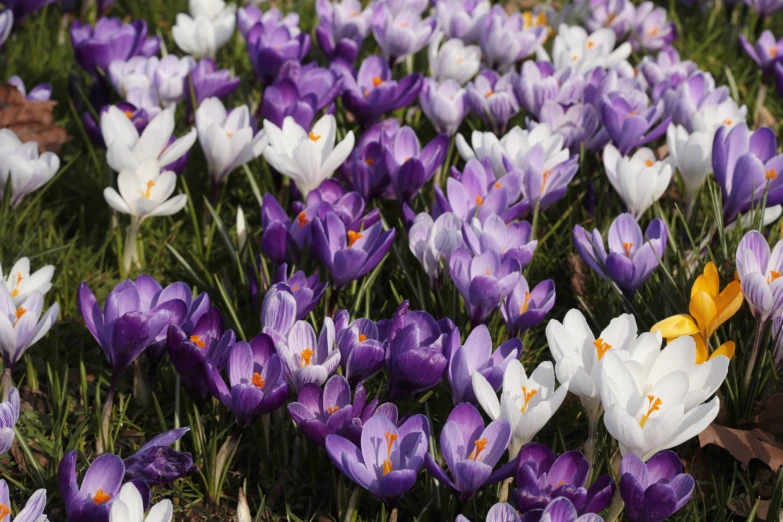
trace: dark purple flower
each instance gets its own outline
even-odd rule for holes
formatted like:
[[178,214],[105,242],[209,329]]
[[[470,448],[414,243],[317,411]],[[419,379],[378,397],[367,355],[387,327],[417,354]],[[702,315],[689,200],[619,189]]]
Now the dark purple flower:
[[630,93],[616,93],[616,94],[604,97],[601,112],[602,119],[607,133],[622,155],[628,155],[631,151],[664,135],[672,117],[667,117],[654,127],[655,124],[662,115],[664,107],[662,101],[648,107],[645,95],[640,92],[640,96],[630,96]]
[[260,317],[262,328],[262,332],[272,337],[276,344],[285,340],[289,332],[297,320],[296,316],[297,310],[297,303],[293,293],[288,285],[281,283],[273,284],[267,291],[262,304]]
[[385,349],[376,323],[369,319],[358,319],[348,324],[344,325],[336,335],[338,349],[340,350],[342,370],[348,381],[352,384],[360,383],[368,379],[383,368],[385,357]]
[[516,475],[516,489],[512,490],[511,497],[518,510],[523,514],[536,510],[542,510],[555,498],[564,497],[570,501],[578,514],[597,513],[605,509],[611,501],[615,491],[615,482],[608,474],[598,478],[589,489],[585,488],[590,466],[585,456],[579,451],[567,451],[556,458],[553,452],[543,445],[535,443],[527,443],[521,450],[519,456],[519,465]]
[[[587,513],[579,516],[574,506],[567,498],[560,497],[552,500],[544,509],[536,510],[526,513],[520,517],[519,513],[510,505],[506,503],[497,503],[490,509],[485,522],[603,522],[603,518],[596,514],[592,513]],[[463,515],[459,515],[455,522],[470,522]]]
[[[143,108],[138,108],[131,104],[126,102],[121,102],[115,105],[119,109],[132,121],[140,135],[153,117]],[[85,112],[82,118],[86,133],[93,143],[102,148],[106,147],[99,122],[97,123],[90,112]],[[104,105],[99,112],[99,121],[101,116],[108,111],[111,105]]]
[[20,398],[18,390],[13,387],[9,390],[8,399],[4,402],[0,402],[0,455],[7,453],[11,448],[15,439],[15,427],[19,417],[20,409]]
[[400,127],[397,118],[390,118],[374,124],[363,132],[348,161],[342,164],[341,171],[342,177],[348,181],[354,190],[358,192],[366,200],[377,197],[393,197],[393,188],[390,183],[385,163],[382,144],[393,139]]
[[287,264],[283,262],[278,269],[273,280],[274,283],[283,283],[288,286],[293,294],[296,301],[296,319],[300,320],[305,318],[318,304],[323,296],[328,285],[326,282],[321,282],[318,274],[316,273],[309,277],[301,270],[288,277],[287,272]]
[[500,304],[502,299],[512,291],[520,276],[520,263],[515,259],[509,259],[501,262],[501,256],[493,250],[487,250],[483,253],[474,257],[463,246],[453,252],[449,262],[450,273],[456,287],[462,296],[471,321],[475,325],[482,323]]
[[486,122],[492,122],[500,132],[504,133],[508,120],[519,112],[519,105],[513,90],[517,77],[513,72],[502,76],[490,69],[485,69],[467,86],[467,100],[471,111],[479,116]]
[[693,477],[683,472],[682,464],[674,451],[664,451],[655,455],[645,464],[639,456],[634,453],[630,453],[624,456],[620,468],[620,493],[625,504],[625,517],[631,522],[660,522],[671,516],[687,504],[693,493],[695,482]]
[[211,97],[222,98],[231,94],[238,88],[241,80],[237,77],[232,77],[231,71],[224,69],[218,70],[214,61],[210,58],[204,58],[198,62],[196,68],[190,73],[190,79],[196,99],[191,103],[196,107],[200,106],[204,100]]
[[45,83],[37,85],[28,93],[22,79],[18,76],[12,76],[7,83],[16,87],[25,97],[28,101],[47,101],[51,99],[52,91],[52,85],[49,83]]
[[363,61],[357,73],[348,66],[339,62],[333,64],[332,68],[343,80],[343,90],[342,99],[345,106],[362,125],[366,126],[374,122],[384,114],[407,106],[416,100],[420,93],[423,83],[421,74],[415,73],[404,77],[398,81],[394,81],[389,64],[379,56],[371,55]]
[[42,9],[45,5],[54,3],[54,0],[2,0],[0,3],[1,4],[13,12],[15,25],[19,25],[23,23],[28,16]]
[[517,338],[512,338],[503,343],[493,352],[492,348],[493,344],[489,331],[485,325],[478,325],[468,336],[464,344],[460,344],[460,337],[459,330],[455,329],[450,335],[448,354],[449,360],[447,375],[452,392],[453,404],[467,402],[475,404],[477,401],[471,380],[474,372],[478,372],[485,377],[496,392],[501,386],[505,369],[510,361],[520,357],[522,350],[522,341]]
[[398,200],[407,202],[412,200],[423,186],[427,183],[444,160],[448,149],[449,138],[444,135],[437,136],[422,149],[416,133],[412,128],[405,126],[398,131],[392,140],[384,144],[384,160],[386,168]]
[[147,25],[145,21],[134,21],[128,24],[124,24],[119,19],[108,17],[99,19],[94,28],[76,19],[70,29],[71,40],[77,61],[82,68],[91,73],[96,74],[100,71],[104,74],[108,74],[108,66],[115,60],[126,61],[133,56],[153,56],[160,50],[160,42],[158,37],[147,37]]
[[609,253],[607,254],[600,231],[595,228],[590,236],[582,226],[576,225],[573,231],[573,240],[579,254],[602,278],[608,281],[614,281],[627,297],[631,298],[646,281],[658,265],[665,252],[668,239],[668,229],[663,221],[656,218],[648,226],[644,236],[640,227],[632,215],[625,213],[617,217],[612,224],[609,231]]
[[79,486],[76,469],[77,451],[68,451],[60,463],[58,473],[59,489],[64,501],[68,522],[108,522],[111,506],[118,496],[121,488],[125,471],[124,463],[120,457],[110,454],[101,455],[91,464]]
[[297,402],[288,404],[288,412],[307,438],[316,444],[323,446],[328,435],[337,434],[357,445],[361,443],[362,426],[369,420],[375,411],[378,400],[366,401],[366,389],[361,385],[357,386],[353,402],[351,402],[351,389],[347,380],[339,375],[334,375],[326,383],[323,389],[313,383],[305,384],[299,392]]
[[303,128],[310,128],[315,115],[319,111],[332,103],[341,90],[342,80],[331,70],[318,67],[314,62],[303,66],[297,61],[292,60],[287,62],[282,66],[275,82],[265,89],[261,110],[262,118],[270,121],[279,127],[282,127],[284,118],[289,115]]
[[485,428],[481,413],[470,403],[463,403],[456,406],[449,416],[441,432],[440,439],[440,448],[449,472],[448,476],[428,451],[425,457],[425,464],[428,471],[435,479],[456,491],[461,502],[467,502],[484,486],[498,482],[513,475],[516,463],[502,467],[493,474],[493,469],[506,450],[511,439],[511,425],[505,420],[500,419],[492,422]]
[[165,486],[176,480],[198,472],[198,468],[193,462],[193,457],[190,453],[178,451],[170,447],[175,442],[183,437],[191,428],[184,427],[160,434],[149,441],[132,455],[124,460],[125,470],[124,476],[126,481],[141,480],[152,486]]
[[281,22],[279,23],[266,25],[259,23],[252,27],[246,37],[250,57],[257,75],[265,83],[272,83],[276,78],[284,63],[290,60],[301,61],[306,55],[311,45],[310,36],[306,33],[294,31],[287,25]]
[[240,7],[237,12],[237,25],[242,36],[246,39],[252,28],[258,24],[267,28],[282,24],[287,26],[294,37],[300,33],[299,25],[299,15],[295,12],[291,12],[284,16],[278,8],[274,7],[262,12],[256,5],[250,5],[246,7]]
[[212,377],[206,380],[211,393],[234,413],[237,423],[242,426],[247,426],[261,415],[273,412],[288,399],[289,390],[280,356],[276,353],[273,340],[268,334],[260,333],[249,342],[238,342],[232,348],[228,360],[229,387],[220,375],[221,370],[210,362],[206,362],[207,372]]
[[545,316],[553,307],[555,303],[555,283],[551,280],[546,280],[539,283],[531,291],[524,276],[521,276],[513,290],[506,298],[501,309],[501,313],[506,323],[509,335],[519,335],[542,322]]
[[370,32],[373,13],[372,7],[364,9],[358,0],[342,0],[338,2],[332,2],[328,0],[317,0],[316,5],[316,11],[320,22],[316,29],[316,39],[330,61],[339,60],[349,65],[353,63],[357,56],[363,41]]
[[532,239],[532,227],[527,221],[514,222],[507,224],[498,215],[492,214],[485,219],[483,224],[475,219],[471,224],[463,223],[463,238],[467,246],[473,254],[477,256],[489,251],[493,252],[499,256],[500,262],[504,262],[513,260],[517,262],[520,268],[530,263],[537,247],[537,241]]
[[656,58],[645,56],[638,67],[652,91],[652,99],[656,101],[662,98],[663,93],[668,89],[676,89],[694,73],[698,68],[696,64],[691,60],[681,61],[679,54],[673,47],[666,47],[659,52]]

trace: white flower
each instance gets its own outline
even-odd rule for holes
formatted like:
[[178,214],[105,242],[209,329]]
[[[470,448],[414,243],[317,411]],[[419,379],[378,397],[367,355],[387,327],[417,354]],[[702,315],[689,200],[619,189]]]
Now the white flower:
[[505,371],[500,401],[486,379],[478,372],[474,372],[472,376],[473,389],[480,405],[492,420],[505,419],[512,425],[512,440],[509,446],[509,454],[510,460],[516,456],[523,445],[531,441],[539,431],[554,414],[561,405],[569,387],[568,381],[555,390],[555,377],[552,363],[547,361],[540,364],[528,379],[520,360],[511,360]]
[[195,115],[199,141],[207,159],[210,175],[215,183],[221,182],[235,169],[261,155],[267,145],[266,133],[262,130],[254,135],[249,108],[244,105],[233,109],[229,114],[220,100],[216,98],[209,98],[204,100],[197,110]]
[[52,287],[51,281],[54,274],[54,265],[48,265],[43,267],[31,274],[30,261],[28,257],[22,257],[13,265],[8,274],[4,275],[0,264],[0,283],[4,284],[17,306],[21,305],[30,295],[36,292],[45,295]]
[[664,162],[657,161],[653,152],[648,148],[640,148],[631,156],[621,156],[619,152],[611,143],[604,148],[603,160],[607,175],[611,183],[625,204],[629,213],[638,220],[649,207],[663,195],[667,188],[671,179],[672,171],[671,166]]
[[59,314],[59,305],[55,302],[41,318],[43,307],[43,295],[39,292],[32,292],[18,307],[5,285],[0,285],[0,352],[7,367],[12,367],[19,361],[26,350],[40,340],[49,330],[56,320]]
[[712,147],[714,136],[708,132],[695,132],[689,135],[685,127],[671,124],[667,130],[667,142],[669,155],[668,163],[679,171],[686,189],[686,201],[691,205],[707,175],[712,172]]
[[580,310],[572,309],[565,316],[562,324],[556,320],[550,320],[546,329],[546,335],[550,351],[555,361],[555,370],[559,383],[569,382],[569,392],[578,396],[586,410],[590,421],[596,423],[602,412],[600,392],[600,382],[603,357],[610,352],[617,353],[621,360],[628,359],[627,347],[637,338],[637,328],[634,316],[630,314],[624,314],[611,320],[608,326],[595,338]]
[[336,132],[335,116],[328,114],[318,120],[309,133],[295,122],[291,116],[285,118],[282,129],[266,119],[264,122],[269,144],[264,153],[267,162],[276,170],[294,181],[304,199],[311,190],[318,187],[323,180],[331,177],[336,168],[340,166],[350,154],[354,146],[354,134],[350,130],[343,140],[335,146]]
[[240,204],[237,207],[236,227],[237,239],[237,250],[241,253],[244,249],[247,242],[248,233],[247,226],[244,213]]
[[[471,135],[471,142],[470,146],[461,134],[456,134],[456,146],[461,156],[466,162],[474,158],[481,162],[486,158],[492,158],[493,149],[499,142],[498,137],[492,132],[483,132],[476,130]],[[492,167],[496,177],[499,177],[506,173],[501,161],[497,168],[494,161]]]
[[156,117],[151,120],[140,136],[137,129],[127,115],[115,106],[111,106],[101,117],[101,132],[107,147],[107,162],[112,169],[118,172],[129,169],[134,170],[148,160],[153,159],[163,166],[169,165],[183,156],[192,147],[197,137],[196,129],[192,129],[187,134],[168,145],[174,130],[174,107],[163,110]]
[[604,422],[608,432],[617,440],[623,455],[633,451],[646,461],[656,453],[676,446],[699,434],[716,418],[719,408],[719,400],[717,396],[707,403],[703,402],[717,390],[726,377],[729,362],[726,356],[718,356],[701,364],[696,364],[696,346],[692,337],[680,337],[661,350],[661,334],[645,332],[629,348],[630,359],[624,362],[614,351],[607,352],[603,362],[600,394],[605,411]]
[[109,67],[109,76],[116,91],[127,100],[141,101],[143,107],[161,104],[166,107],[183,100],[186,93],[186,81],[188,76],[196,67],[195,60],[191,57],[180,58],[173,55],[168,55],[160,59],[156,57],[133,57],[126,61],[114,60]]
[[183,194],[177,195],[169,199],[176,187],[177,175],[170,171],[162,171],[156,159],[148,159],[140,164],[137,168],[128,168],[121,171],[117,179],[118,191],[111,187],[104,189],[104,196],[108,204],[115,210],[122,213],[129,214],[140,221],[152,216],[164,216],[171,215],[181,210],[187,202],[187,196]]
[[443,38],[443,32],[436,35],[429,45],[428,54],[432,77],[438,82],[448,79],[454,79],[463,85],[473,78],[480,68],[481,50],[477,45],[465,45],[462,40],[455,38],[448,40],[441,46],[440,44]]
[[0,129],[0,199],[5,198],[5,190],[10,180],[10,203],[12,207],[17,206],[25,196],[44,185],[53,178],[60,166],[60,160],[58,156],[50,151],[39,155],[38,143],[33,142],[23,143],[14,132],[8,129]]
[[464,245],[462,234],[463,221],[454,212],[446,212],[438,217],[434,222],[431,216],[427,213],[421,213],[417,215],[409,232],[409,247],[416,257],[421,263],[425,271],[431,279],[437,278],[440,273],[442,259],[448,262],[454,250]]
[[144,508],[142,498],[135,485],[131,483],[126,483],[122,488],[118,497],[112,505],[110,513],[109,522],[171,522],[173,514],[173,507],[171,501],[167,499],[161,501],[151,508],[146,518],[144,516]]
[[126,98],[130,92],[138,90],[144,91],[153,89],[154,74],[159,64],[159,59],[155,57],[134,56],[126,61],[118,60],[114,60],[109,66],[108,71],[110,80],[114,88],[121,97]]
[[710,104],[706,104],[694,112],[691,116],[690,127],[693,131],[706,132],[714,136],[718,129],[725,124],[729,129],[740,123],[746,123],[747,106],[743,105],[740,108],[733,99],[729,98],[716,105]]
[[154,85],[158,92],[159,97],[163,106],[166,107],[174,103],[182,101],[186,96],[189,86],[187,79],[190,74],[196,67],[196,62],[192,57],[188,56],[181,58],[170,54],[161,58],[159,67],[155,70]]
[[580,73],[585,73],[597,67],[604,68],[611,68],[629,57],[632,51],[630,43],[626,42],[615,49],[616,36],[613,30],[608,28],[601,28],[588,35],[585,29],[579,26],[569,26],[565,24],[561,24],[554,41],[552,54],[555,67],[560,70],[570,67]]
[[225,45],[234,33],[236,22],[236,4],[227,5],[221,0],[190,0],[190,12],[192,16],[184,13],[177,14],[176,23],[172,29],[172,36],[177,46],[186,53],[198,58],[207,57],[214,58],[218,49]]
[[[741,224],[742,229],[746,230],[752,227],[754,222],[757,218],[758,214],[756,210],[752,209],[740,216],[740,218],[729,224],[724,228],[728,233],[735,229],[738,224]],[[783,205],[778,204],[764,209],[762,220],[762,227],[767,226],[776,221],[783,213]]]

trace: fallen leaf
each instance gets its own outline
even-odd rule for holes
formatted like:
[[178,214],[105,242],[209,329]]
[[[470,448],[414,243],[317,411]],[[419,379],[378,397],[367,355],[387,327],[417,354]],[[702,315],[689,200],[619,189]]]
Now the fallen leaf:
[[[728,509],[742,517],[747,517],[750,513],[755,503],[755,499],[751,499],[747,494],[739,499],[733,500],[727,504]],[[756,513],[756,520],[766,520],[768,513],[770,501],[768,500],[760,500],[758,509]]]
[[56,105],[57,101],[31,101],[26,99],[15,86],[7,85],[0,85],[0,128],[7,128],[13,131],[22,142],[37,142],[39,146],[39,152],[59,152],[61,145],[70,139],[66,131],[54,123],[53,109]]
[[732,429],[713,423],[698,436],[701,448],[709,444],[714,444],[725,449],[745,466],[746,468],[752,459],[757,459],[767,465],[774,471],[778,471],[783,464],[783,445],[777,442],[772,435],[759,429],[748,430]]
[[741,427],[750,429],[757,428],[783,440],[783,393],[775,393],[766,399],[760,406],[760,412],[754,417],[743,422]]
[[584,271],[585,264],[581,257],[574,253],[569,256],[568,262],[571,272],[571,285],[578,296],[586,296],[586,282],[585,269]]

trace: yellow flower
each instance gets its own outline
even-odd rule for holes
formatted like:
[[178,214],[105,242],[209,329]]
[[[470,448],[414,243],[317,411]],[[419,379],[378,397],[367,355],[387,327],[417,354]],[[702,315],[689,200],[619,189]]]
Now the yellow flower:
[[740,284],[737,280],[731,282],[720,292],[718,271],[714,263],[710,262],[706,266],[703,274],[698,277],[692,286],[689,310],[690,314],[679,314],[663,320],[653,326],[651,331],[658,331],[669,341],[679,337],[689,335],[694,338],[697,348],[697,363],[701,363],[718,355],[724,355],[730,358],[734,356],[735,346],[734,341],[728,341],[722,345],[710,355],[706,343],[718,328],[738,311],[744,300]]

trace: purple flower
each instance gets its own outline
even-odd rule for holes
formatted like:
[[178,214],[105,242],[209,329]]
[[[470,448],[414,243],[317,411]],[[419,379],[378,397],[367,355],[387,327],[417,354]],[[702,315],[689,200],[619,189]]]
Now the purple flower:
[[5,6],[5,8],[13,12],[13,18],[16,25],[20,25],[28,16],[42,9],[45,5],[54,3],[54,0],[2,0],[1,4]]
[[671,516],[687,504],[693,493],[695,482],[693,477],[683,472],[682,465],[676,453],[672,451],[664,451],[655,455],[645,464],[639,456],[634,453],[630,453],[624,456],[620,468],[620,493],[625,504],[625,517],[631,522],[660,522]]
[[670,115],[654,127],[656,121],[661,117],[664,107],[662,101],[647,107],[648,101],[643,93],[633,95],[629,93],[617,93],[604,97],[601,109],[601,115],[606,131],[622,155],[628,155],[631,151],[664,135],[672,118]]
[[304,321],[296,321],[290,329],[285,337],[275,340],[276,347],[285,368],[285,376],[292,389],[297,393],[305,384],[310,383],[320,386],[324,384],[340,363],[341,355],[339,350],[335,349],[335,330],[333,320],[329,317],[325,317],[320,335],[316,339],[316,334],[312,326]]
[[603,27],[608,27],[614,31],[617,39],[620,40],[626,36],[631,29],[634,19],[636,10],[633,4],[628,0],[608,0],[594,3],[588,12],[588,16],[584,22],[585,27],[592,33]]
[[[36,522],[49,520],[44,513],[46,505],[46,489],[39,489],[32,494],[22,509],[12,518],[17,522]],[[0,479],[0,513],[5,521],[10,522],[11,504],[8,485],[4,479]]]
[[262,332],[270,335],[276,344],[286,341],[286,337],[296,321],[297,303],[293,293],[287,285],[282,283],[273,284],[267,291],[262,304],[260,317],[262,328]]
[[726,223],[731,223],[742,213],[746,212],[763,199],[766,191],[766,204],[768,208],[783,202],[783,175],[783,154],[777,154],[777,144],[774,132],[768,128],[761,128],[751,132],[743,122],[729,131],[725,126],[718,130],[713,143],[712,160],[715,179],[721,188],[723,195],[723,215]]
[[501,309],[501,313],[506,323],[509,335],[519,335],[542,322],[545,316],[553,307],[555,303],[555,283],[551,280],[545,280],[537,284],[535,288],[531,291],[524,276],[521,276],[513,290],[506,298]]
[[422,149],[415,131],[406,125],[398,131],[392,140],[384,145],[384,161],[398,200],[406,202],[411,201],[434,174],[436,169],[444,162],[448,147],[449,139],[446,135],[437,136]]
[[581,225],[575,225],[573,232],[573,240],[579,254],[597,274],[607,281],[614,281],[627,297],[631,298],[646,281],[658,265],[665,252],[668,240],[668,230],[664,222],[657,218],[652,221],[643,235],[640,227],[631,214],[623,213],[614,220],[609,230],[609,253],[607,254],[600,231],[596,229],[589,235]]
[[291,220],[272,194],[266,193],[263,198],[261,210],[261,220],[264,231],[262,242],[262,249],[275,263],[283,263],[287,260],[297,259],[299,252],[310,244],[312,223],[312,208],[300,211],[295,220]]
[[503,298],[509,294],[517,283],[520,276],[520,263],[515,259],[508,259],[502,262],[499,254],[492,250],[487,250],[481,254],[473,257],[465,248],[461,247],[454,251],[449,261],[450,274],[457,288],[464,300],[472,324],[477,325],[485,321],[491,312],[499,306]]
[[321,260],[326,266],[333,279],[333,285],[336,290],[342,289],[350,283],[363,277],[376,267],[386,255],[391,247],[395,236],[395,230],[382,231],[383,224],[379,222],[359,231],[349,230],[336,213],[329,211],[324,219],[315,219],[312,231],[315,250]]
[[7,453],[10,450],[15,438],[15,426],[18,420],[20,409],[20,397],[17,389],[12,387],[8,395],[8,400],[4,402],[0,402],[0,455]]
[[514,82],[514,92],[519,103],[529,112],[537,118],[543,105],[548,100],[553,100],[565,106],[569,106],[573,103],[582,101],[586,82],[583,76],[570,69],[565,69],[557,72],[551,62],[537,61],[539,62],[525,61],[522,65],[519,77]]
[[397,82],[393,78],[391,69],[388,63],[378,56],[372,55],[365,59],[356,73],[348,66],[339,62],[332,65],[333,69],[343,80],[343,90],[342,99],[345,106],[362,125],[366,126],[375,121],[383,114],[408,106],[418,97],[423,85],[422,77],[418,72],[404,77]]
[[369,319],[357,319],[344,327],[336,336],[338,348],[341,354],[341,364],[343,373],[351,384],[361,383],[368,379],[381,370],[384,364],[385,354],[384,346],[376,323]]
[[460,86],[459,82],[453,79],[448,79],[439,84],[433,79],[426,77],[419,99],[422,110],[429,119],[438,133],[450,136],[456,133],[467,112],[466,91]]
[[283,262],[278,269],[274,277],[274,283],[283,283],[287,285],[292,293],[296,301],[296,319],[301,320],[305,318],[318,304],[323,296],[328,285],[324,282],[320,282],[319,275],[316,273],[311,276],[307,277],[303,271],[298,271],[289,277],[287,275],[287,264]]
[[501,386],[505,369],[509,362],[520,357],[522,350],[522,341],[517,338],[512,338],[503,343],[493,352],[492,348],[493,344],[489,331],[485,325],[478,325],[470,334],[461,346],[459,330],[455,329],[450,336],[449,364],[447,374],[452,393],[453,402],[455,406],[462,402],[475,404],[477,401],[471,380],[474,372],[478,372],[485,377],[496,392]]
[[526,221],[514,222],[507,224],[499,216],[492,214],[486,218],[483,224],[477,220],[463,224],[463,238],[467,246],[473,254],[477,256],[491,251],[498,255],[501,262],[516,261],[520,268],[530,263],[537,246],[537,241],[531,239],[532,231],[530,223]]
[[12,10],[3,10],[0,14],[0,47],[4,44],[12,32],[14,20],[14,16]]
[[449,416],[441,432],[440,439],[440,448],[449,471],[448,476],[428,451],[425,457],[425,464],[428,471],[435,479],[456,491],[461,502],[469,501],[482,487],[512,476],[516,463],[502,467],[493,474],[493,469],[506,450],[511,439],[511,425],[505,420],[500,419],[492,422],[485,428],[481,414],[472,404],[463,403],[456,406]]
[[167,334],[168,348],[171,361],[191,399],[197,402],[203,403],[208,395],[207,379],[211,376],[207,373],[207,362],[220,370],[225,367],[230,349],[236,341],[234,332],[230,330],[224,331],[223,319],[221,314],[217,308],[212,307],[197,321],[190,334],[186,334],[182,329],[175,325],[169,326]]
[[667,12],[665,8],[660,7],[656,8],[654,2],[647,1],[636,7],[632,29],[629,40],[634,50],[637,51],[643,50],[648,52],[657,51],[670,44],[674,41],[677,35],[673,22],[667,21]]
[[140,480],[151,486],[165,486],[179,479],[198,472],[198,468],[193,462],[193,457],[190,453],[178,451],[170,447],[175,442],[183,437],[190,430],[188,426],[163,433],[154,437],[132,455],[124,460],[125,471],[124,476],[126,481]]
[[405,397],[432,388],[441,381],[448,362],[443,352],[445,343],[451,330],[443,330],[431,315],[423,311],[408,311],[409,303],[405,300],[397,309],[387,327],[386,343],[387,347],[387,367],[389,378],[387,389],[389,399],[393,400]]
[[362,385],[357,386],[353,402],[351,402],[351,389],[347,379],[339,375],[334,375],[326,383],[323,389],[314,384],[307,384],[300,390],[297,401],[288,405],[288,412],[307,438],[316,444],[323,446],[328,435],[337,434],[357,445],[361,443],[362,426],[370,419],[375,410],[378,400],[366,401],[366,391]]
[[350,158],[341,167],[342,177],[348,180],[353,189],[360,193],[365,200],[381,196],[392,197],[393,192],[387,172],[383,154],[384,150],[382,144],[392,140],[399,129],[399,121],[393,117],[372,125],[363,132]]
[[772,32],[767,30],[762,33],[754,47],[743,35],[739,36],[740,43],[748,55],[760,66],[764,76],[768,76],[773,70],[783,54],[783,39],[777,41]]
[[104,454],[100,456],[91,464],[79,486],[76,469],[77,451],[69,451],[59,464],[58,478],[60,492],[64,500],[68,522],[108,522],[111,507],[119,494],[125,472],[125,467],[121,458],[111,454]]
[[471,111],[479,116],[485,121],[490,122],[499,129],[503,134],[509,119],[519,112],[519,105],[512,89],[517,75],[511,73],[501,76],[493,70],[485,69],[467,86],[467,100]]
[[[530,209],[538,206],[540,210],[547,208],[558,201],[564,196],[569,184],[574,177],[578,169],[578,156],[574,155],[567,160],[550,167],[551,158],[547,157],[547,153],[542,144],[537,144],[531,148],[526,157],[526,165],[523,170],[523,192]],[[503,159],[508,170],[514,170],[514,161]],[[564,138],[564,145],[568,139]]]
[[599,128],[600,120],[598,113],[592,105],[579,103],[566,107],[553,100],[547,100],[542,104],[539,115],[540,123],[547,123],[553,131],[562,135],[564,140],[564,146],[570,149],[574,153],[578,153],[582,144],[587,144]]
[[735,261],[743,293],[748,302],[755,317],[763,323],[769,319],[779,316],[783,308],[783,279],[779,278],[783,270],[783,242],[779,241],[771,252],[766,239],[758,231],[750,230],[742,239],[737,249]]
[[437,26],[437,20],[432,17],[422,20],[420,14],[413,10],[402,10],[396,13],[385,3],[378,3],[374,9],[372,21],[372,29],[384,58],[390,63],[396,64],[400,63],[426,46]]
[[492,4],[487,0],[436,0],[435,5],[436,13],[440,28],[444,31],[447,38],[458,38],[469,44],[478,41],[487,16]]
[[697,69],[697,65],[691,60],[681,61],[679,54],[673,47],[666,47],[660,51],[655,59],[649,56],[645,56],[639,66],[639,69],[642,73],[646,81],[652,88],[652,99],[656,101],[661,98],[666,89],[676,89],[694,73]]
[[147,37],[147,25],[145,21],[136,21],[124,25],[119,19],[108,17],[99,19],[94,28],[77,20],[72,25],[70,29],[71,40],[77,61],[81,67],[92,74],[107,73],[109,65],[116,60],[125,61],[135,56],[153,56],[160,50],[160,42],[158,37]]
[[[509,504],[505,503],[498,503],[492,506],[489,511],[486,518],[486,522],[537,522],[541,521],[550,522],[601,522],[604,520],[598,515],[590,513],[579,516],[572,503],[566,498],[559,497],[548,504],[545,509],[527,513],[524,516],[520,517],[518,512]],[[470,522],[463,515],[459,515],[454,522]]]
[[207,371],[211,376],[207,381],[212,394],[234,413],[237,423],[242,426],[250,425],[260,415],[273,412],[287,400],[289,393],[280,356],[275,351],[274,342],[268,334],[260,333],[249,342],[238,342],[232,348],[228,360],[229,388],[220,375],[220,370],[210,362],[206,361]]
[[597,513],[605,509],[610,503],[616,487],[613,479],[608,474],[598,478],[589,489],[584,489],[589,473],[590,465],[586,457],[580,451],[567,451],[556,458],[553,452],[543,445],[535,443],[528,443],[522,449],[519,455],[519,466],[516,473],[516,481],[517,489],[512,490],[511,497],[518,510],[523,514],[536,510],[543,510],[555,498],[564,497],[570,501],[578,514]]
[[45,83],[37,85],[28,93],[22,79],[18,76],[13,76],[6,82],[16,87],[28,101],[47,101],[51,99],[52,91],[52,85],[49,83]]
[[401,495],[413,487],[418,473],[423,465],[429,438],[429,421],[424,415],[413,415],[398,427],[387,417],[377,411],[365,424],[361,434],[361,445],[358,446],[340,435],[327,435],[326,440],[326,451],[335,466],[348,478],[391,506],[395,506]]
[[193,106],[198,107],[205,99],[213,97],[220,98],[226,97],[232,93],[239,87],[240,81],[238,77],[232,77],[231,71],[224,69],[218,70],[214,61],[210,58],[204,58],[198,62],[195,68],[190,74],[190,80],[192,85],[195,98],[192,102]]
[[522,14],[517,12],[509,16],[503,6],[496,5],[491,10],[485,23],[480,39],[480,45],[482,52],[490,68],[503,72],[509,69],[517,62],[531,55],[539,45],[543,44],[547,36],[549,30],[547,26],[536,26],[525,30],[525,24]]
[[78,288],[77,303],[87,326],[93,336],[103,350],[111,366],[115,378],[149,346],[165,338],[166,328],[173,322],[179,321],[187,312],[185,303],[177,299],[156,304],[152,302],[155,294],[159,287],[152,277],[141,275],[136,281],[126,280],[118,284],[107,296],[102,310],[91,290],[84,281]]
[[286,116],[291,116],[302,127],[306,129],[310,127],[316,113],[332,103],[341,90],[342,80],[331,70],[318,67],[314,62],[303,66],[298,61],[292,60],[283,64],[275,82],[265,89],[261,109],[262,119],[268,120],[281,127]]
[[316,5],[316,11],[320,22],[316,29],[316,39],[329,60],[339,60],[351,65],[355,60],[363,41],[369,33],[373,15],[373,11],[371,7],[364,9],[358,0],[342,0],[338,2],[332,2],[328,0],[317,0]]
[[286,61],[292,60],[301,61],[306,55],[309,50],[311,42],[308,34],[298,31],[292,31],[291,27],[282,22],[272,24],[266,24],[259,23],[252,27],[246,37],[250,57],[257,75],[265,83],[270,83],[274,81]]
[[780,0],[743,0],[744,3],[757,12],[760,17],[764,18],[782,9],[783,9],[783,2]]
[[291,36],[296,36],[300,33],[299,24],[299,15],[295,11],[283,16],[281,10],[275,7],[262,12],[256,5],[250,5],[247,7],[240,7],[237,12],[237,24],[240,32],[246,40],[252,28],[259,24],[267,28],[276,26],[281,24],[287,26],[291,32]]

